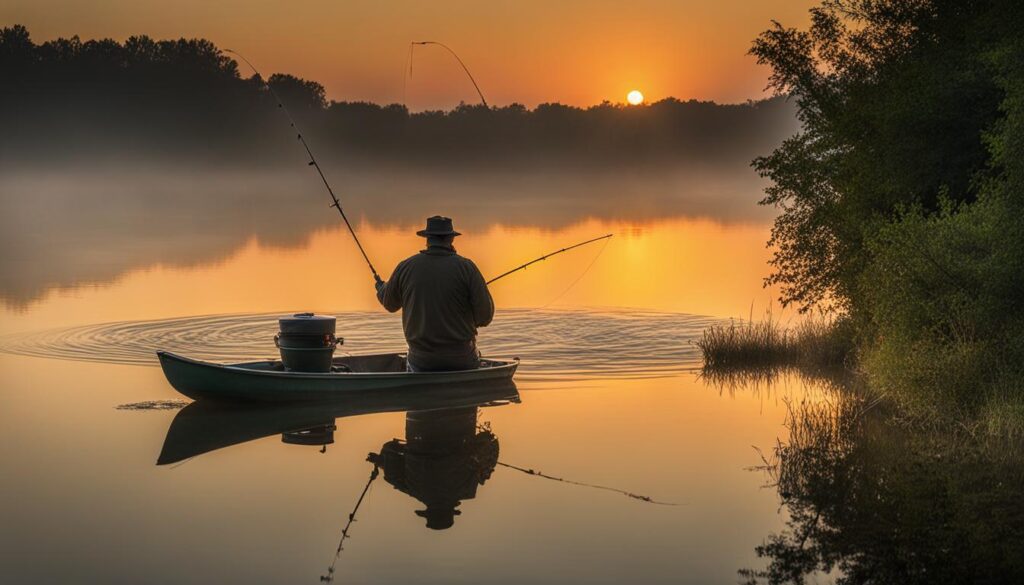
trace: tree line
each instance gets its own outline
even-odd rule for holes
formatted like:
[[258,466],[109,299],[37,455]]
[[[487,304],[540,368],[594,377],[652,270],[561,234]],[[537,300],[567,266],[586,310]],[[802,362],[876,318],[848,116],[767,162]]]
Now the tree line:
[[[122,42],[106,39],[83,41],[76,37],[34,43],[26,27],[17,25],[0,29],[0,112],[5,128],[4,155],[18,159],[109,155],[184,156],[215,161],[279,156],[288,125],[275,111],[276,102],[259,76],[243,76],[238,63],[210,41],[202,39],[157,40],[137,35]],[[404,163],[507,164],[511,161],[568,164],[653,164],[692,158],[729,162],[743,161],[766,149],[794,127],[793,109],[783,97],[734,105],[671,98],[640,107],[603,103],[586,109],[549,102],[530,109],[518,104],[496,107],[460,104],[448,111],[411,112],[403,105],[329,101],[322,84],[277,72],[266,79],[314,143],[348,158]]]

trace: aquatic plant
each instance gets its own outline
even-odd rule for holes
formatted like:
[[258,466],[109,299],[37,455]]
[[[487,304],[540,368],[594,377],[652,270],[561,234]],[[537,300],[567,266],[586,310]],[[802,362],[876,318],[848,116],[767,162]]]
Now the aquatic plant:
[[756,322],[752,317],[744,321],[732,321],[727,325],[713,325],[705,329],[701,338],[695,342],[702,353],[705,372],[712,375],[729,370],[789,366],[798,366],[808,368],[837,368],[843,366],[853,346],[847,320],[833,318],[820,312],[803,317],[792,326],[787,326],[773,316],[770,308],[762,319]]

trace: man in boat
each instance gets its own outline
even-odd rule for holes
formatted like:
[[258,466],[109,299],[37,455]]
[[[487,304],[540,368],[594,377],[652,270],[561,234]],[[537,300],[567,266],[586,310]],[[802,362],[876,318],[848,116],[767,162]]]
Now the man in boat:
[[476,345],[477,328],[487,326],[493,319],[494,303],[481,272],[472,261],[457,254],[452,241],[461,233],[454,231],[451,218],[434,216],[427,219],[426,228],[416,234],[426,238],[426,248],[398,264],[387,283],[378,279],[376,286],[378,299],[388,312],[402,311],[403,328],[408,345],[408,366],[411,371],[449,371],[479,368],[479,352]]

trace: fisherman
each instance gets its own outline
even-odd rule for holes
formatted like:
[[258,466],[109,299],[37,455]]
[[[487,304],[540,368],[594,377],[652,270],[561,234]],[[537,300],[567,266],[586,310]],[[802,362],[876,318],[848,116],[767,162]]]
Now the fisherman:
[[493,319],[494,303],[482,274],[472,261],[457,254],[453,244],[454,237],[462,234],[453,230],[452,220],[448,217],[434,216],[427,219],[425,229],[416,233],[427,240],[425,249],[398,264],[387,283],[378,278],[376,283],[377,297],[386,310],[392,313],[402,309],[403,328],[409,348],[407,362],[410,371],[452,371],[478,368],[480,355],[476,345],[477,328],[487,326]]

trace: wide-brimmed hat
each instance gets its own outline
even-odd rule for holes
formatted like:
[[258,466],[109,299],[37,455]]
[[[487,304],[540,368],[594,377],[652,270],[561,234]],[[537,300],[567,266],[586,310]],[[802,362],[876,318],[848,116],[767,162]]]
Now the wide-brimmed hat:
[[416,515],[426,519],[426,527],[435,530],[444,530],[454,526],[455,516],[461,515],[461,511],[454,508],[458,503],[453,505],[444,505],[438,506],[429,504],[425,510],[419,510],[415,511]]
[[439,216],[433,216],[426,219],[426,228],[417,232],[417,235],[424,237],[431,236],[457,236],[462,234],[453,229],[452,219],[447,217]]

